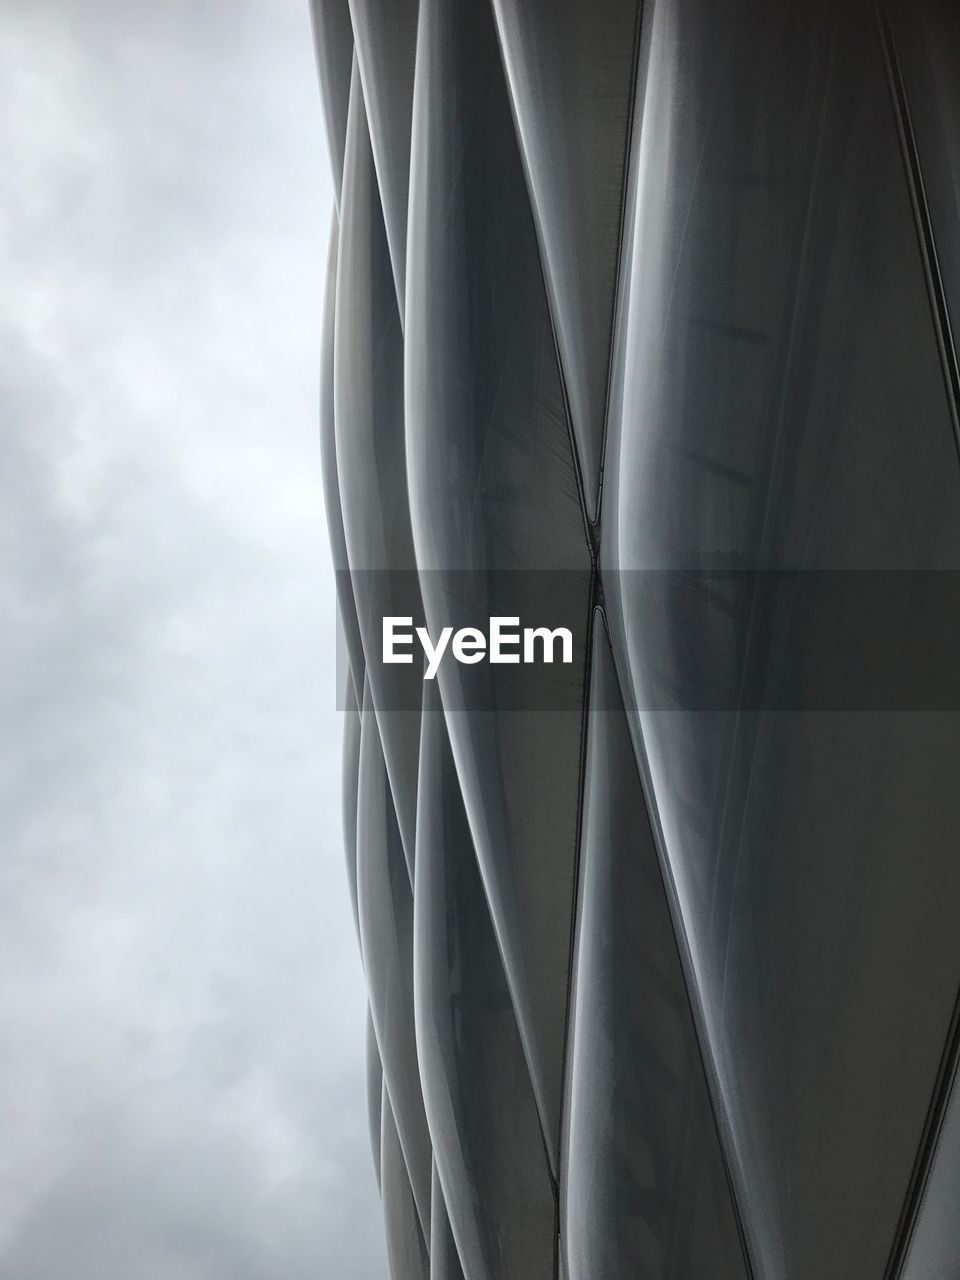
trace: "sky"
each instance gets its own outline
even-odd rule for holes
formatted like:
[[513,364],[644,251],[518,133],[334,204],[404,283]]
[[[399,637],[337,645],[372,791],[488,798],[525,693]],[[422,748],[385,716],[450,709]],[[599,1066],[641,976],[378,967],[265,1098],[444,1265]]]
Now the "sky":
[[363,1066],[365,1001],[343,862],[339,790],[341,720],[334,687],[334,594],[321,496],[317,412],[322,285],[332,194],[305,0],[0,0],[0,337],[0,687],[2,836],[0,920],[0,1280],[334,1280],[385,1280],[383,1240],[366,1124]]

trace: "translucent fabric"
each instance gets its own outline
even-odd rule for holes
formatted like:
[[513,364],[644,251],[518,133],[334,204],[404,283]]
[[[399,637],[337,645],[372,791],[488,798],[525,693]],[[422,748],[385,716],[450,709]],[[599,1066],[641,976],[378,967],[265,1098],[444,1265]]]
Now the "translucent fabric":
[[617,282],[640,11],[638,0],[598,0],[586,6],[581,0],[493,0],[542,253],[542,260],[590,517],[596,518],[605,419],[615,292]]
[[463,1274],[451,1228],[436,1167],[434,1163],[432,1183],[431,1209],[430,1264],[430,1280],[464,1280]]
[[[418,712],[404,713],[403,704],[419,706],[420,670],[412,666],[385,666],[381,660],[383,616],[410,614],[409,592],[416,579],[406,480],[403,403],[403,345],[396,298],[359,77],[355,75],[351,92],[342,202],[342,227],[338,257],[334,370],[336,457],[346,545],[368,681],[371,685],[392,790],[411,876],[415,819]],[[416,694],[405,699],[403,689],[412,686]]]
[[[622,413],[606,469],[602,552],[607,599],[661,852],[690,956],[725,1137],[755,1270],[789,1280],[882,1276],[896,1241],[958,988],[960,938],[950,906],[960,891],[960,800],[954,785],[960,724],[956,714],[891,703],[885,688],[862,711],[841,710],[819,694],[821,654],[853,679],[878,646],[932,657],[939,639],[920,630],[943,573],[960,568],[960,484],[948,393],[875,8],[865,3],[713,4],[655,0],[645,7],[635,152],[629,297],[621,330]],[[847,600],[870,599],[871,574],[898,570],[910,578],[905,612],[882,612],[875,628],[832,629],[817,575],[839,573]],[[803,704],[792,710],[781,692],[801,689]],[[792,573],[795,590],[779,589],[780,572]]]
[[745,1280],[749,1276],[668,904],[602,616],[598,613],[594,634],[581,853],[574,995],[563,1158],[563,1242],[569,1280],[617,1280],[628,1275],[658,1280]]
[[[339,237],[329,264],[321,403],[325,490],[352,688],[364,701],[359,724],[348,713],[344,781],[348,858],[356,813],[357,911],[375,1035],[370,1088],[385,1076],[383,1193],[396,1275],[422,1274],[432,1240],[434,1280],[557,1280],[943,1280],[955,1270],[960,862],[960,479],[956,329],[960,296],[960,8],[951,0],[314,0],[315,29],[339,195]],[[441,662],[421,737],[422,662],[384,663],[381,630],[386,615],[457,628],[501,617],[571,630],[570,663],[532,666]]]
[[366,1042],[366,1064],[367,1106],[371,1145],[377,1181],[381,1185],[381,1147],[383,1080],[382,1066],[372,1019],[368,1010]]
[[384,218],[402,320],[404,292],[411,122],[417,30],[418,0],[350,0],[350,11],[373,151],[379,183]]
[[[484,5],[425,0],[421,7],[414,114],[407,276],[405,398],[411,512],[427,620],[433,633],[466,609],[481,617],[525,612],[521,604],[505,610],[499,595],[510,570],[581,570],[583,599],[571,603],[581,620],[574,662],[564,670],[566,710],[546,714],[517,711],[494,668],[441,667],[439,678],[473,841],[479,859],[551,1161],[556,1164],[570,940],[585,655],[583,623],[588,616],[590,562],[571,442],[530,209],[491,15]],[[485,709],[453,711],[464,703],[461,675],[472,669],[485,684]],[[472,598],[464,601],[459,570],[469,570]]]
[[339,619],[349,663],[351,689],[345,702],[354,701],[358,706],[363,683],[365,665],[352,583],[350,577],[337,467],[334,386],[335,310],[339,234],[337,218],[333,217],[331,221],[321,343],[320,399],[320,457],[325,509],[331,554],[336,576]]
[[960,187],[960,8],[951,0],[890,0],[878,9],[890,84],[905,150],[905,174],[915,201],[936,321],[943,346],[943,358],[954,384],[953,425],[957,425],[957,367],[956,336],[960,322]]
[[418,809],[414,952],[417,1038],[427,1114],[436,1164],[466,1280],[549,1280],[553,1275],[556,1216],[555,1193],[541,1139],[535,1099],[476,859],[436,688],[429,685],[422,724]]
[[413,900],[369,688],[365,692],[362,716],[359,772],[357,842],[359,922],[365,973],[370,995],[370,1009],[388,1093],[425,1239],[429,1238],[430,1212],[431,1149],[423,1107],[414,1029],[412,950]]
[[388,1093],[384,1088],[382,1103],[381,1156],[381,1192],[383,1205],[388,1262],[392,1280],[430,1280],[430,1265],[429,1252],[418,1213]]
[[954,1075],[942,1124],[931,1151],[924,1185],[918,1201],[916,1216],[910,1223],[910,1231],[900,1280],[955,1280],[960,1256],[960,1103],[960,1092]]
[[346,710],[342,752],[341,774],[344,851],[351,897],[359,938],[359,923],[357,873],[357,814],[360,758],[361,716],[359,708],[348,705]]
[[347,110],[351,76],[351,65],[353,54],[353,37],[347,0],[309,0],[312,19],[320,84],[336,198],[338,202],[342,179]]

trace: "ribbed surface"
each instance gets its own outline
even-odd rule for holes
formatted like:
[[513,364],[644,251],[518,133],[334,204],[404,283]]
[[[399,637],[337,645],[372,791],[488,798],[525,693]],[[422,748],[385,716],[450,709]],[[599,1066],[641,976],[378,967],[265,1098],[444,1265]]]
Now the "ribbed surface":
[[[394,1280],[949,1280],[960,1274],[956,1003],[960,976],[960,703],[953,692],[940,710],[885,695],[854,711],[818,698],[825,645],[842,684],[859,678],[870,624],[831,630],[824,581],[839,573],[849,597],[886,572],[905,580],[903,609],[876,624],[897,681],[944,643],[923,624],[960,559],[956,329],[960,302],[960,19],[948,0],[425,0],[313,0],[337,200],[323,333],[322,426],[324,481],[349,673],[344,764],[345,841],[370,997],[370,1114]],[[523,708],[495,669],[443,663],[436,683],[380,660],[381,618],[422,612],[430,628],[515,612],[526,570],[531,611],[542,574],[569,574],[563,606],[576,621],[573,661],[559,673],[557,710]]]

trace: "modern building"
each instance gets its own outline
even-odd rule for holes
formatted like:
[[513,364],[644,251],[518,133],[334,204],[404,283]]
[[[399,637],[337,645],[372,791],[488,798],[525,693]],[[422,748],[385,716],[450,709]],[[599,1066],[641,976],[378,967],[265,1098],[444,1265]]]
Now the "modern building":
[[[312,0],[337,200],[326,303],[322,390],[325,481],[349,673],[344,782],[347,846],[370,1001],[369,1107],[394,1280],[956,1280],[960,1275],[960,1087],[956,1086],[960,973],[960,489],[956,329],[960,324],[960,6],[949,0]],[[553,671],[555,700],[546,706],[512,670],[445,662],[433,682],[416,666],[382,662],[382,618],[420,613],[434,632],[462,605],[474,617],[544,613],[543,581],[576,625],[572,662]]]

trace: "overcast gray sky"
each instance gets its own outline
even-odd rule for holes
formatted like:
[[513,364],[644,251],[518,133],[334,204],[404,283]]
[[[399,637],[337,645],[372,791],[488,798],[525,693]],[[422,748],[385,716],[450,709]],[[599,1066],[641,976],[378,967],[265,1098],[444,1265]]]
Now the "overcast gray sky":
[[0,896],[0,1280],[383,1280],[386,1270],[366,1128],[362,1074],[364,999],[342,859],[339,801],[339,718],[333,686],[333,595],[318,473],[317,392],[320,311],[331,192],[305,0],[0,0],[0,376],[3,421],[0,436],[0,677],[3,823]]

